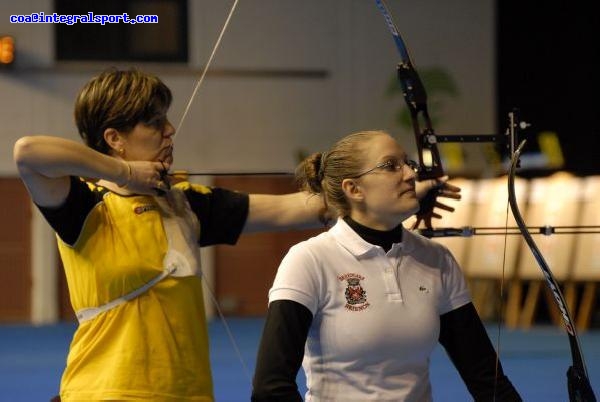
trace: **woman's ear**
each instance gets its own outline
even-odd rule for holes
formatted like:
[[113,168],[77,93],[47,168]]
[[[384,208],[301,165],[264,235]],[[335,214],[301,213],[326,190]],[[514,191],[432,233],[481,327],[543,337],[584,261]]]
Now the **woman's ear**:
[[123,134],[117,130],[113,128],[108,128],[104,130],[103,136],[105,141],[109,147],[111,155],[117,155],[124,158],[125,152],[124,146],[125,142]]
[[362,189],[356,180],[351,178],[347,179],[342,179],[341,187],[347,199],[351,201],[359,202],[364,199],[364,195]]

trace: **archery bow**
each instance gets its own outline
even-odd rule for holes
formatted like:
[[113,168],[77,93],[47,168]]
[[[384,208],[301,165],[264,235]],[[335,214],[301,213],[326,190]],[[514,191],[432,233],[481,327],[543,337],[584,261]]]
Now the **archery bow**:
[[569,398],[570,402],[597,402],[590,384],[578,336],[568,307],[559,286],[543,256],[526,226],[518,207],[515,191],[515,178],[517,165],[519,160],[520,154],[526,142],[524,139],[515,151],[512,157],[508,180],[508,186],[509,202],[511,210],[521,233],[534,256],[554,297],[554,299],[561,313],[569,339],[569,341],[573,363],[567,371],[568,387]]
[[[437,145],[437,140],[428,114],[426,93],[423,85],[411,61],[409,54],[389,11],[386,6],[384,0],[375,0],[377,6],[383,15],[387,25],[392,34],[401,59],[398,65],[398,78],[410,113],[418,150],[421,169],[418,176],[418,180],[433,179],[444,175]],[[536,245],[521,216],[516,202],[514,181],[516,169],[520,153],[525,143],[525,141],[514,151],[514,137],[512,137],[511,146],[512,163],[510,168],[508,184],[510,206],[520,231],[538,262],[562,315],[569,338],[573,364],[567,371],[569,397],[571,402],[597,402],[590,384],[575,327],[563,296],[553,275]],[[427,227],[431,230],[431,211],[435,203],[435,193],[433,193],[427,206],[430,210],[422,210],[415,227],[424,219]],[[424,158],[426,151],[430,154],[431,162],[426,164]]]
[[[377,7],[381,12],[392,35],[400,56],[400,61],[397,67],[397,76],[405,100],[409,110],[417,147],[420,167],[418,174],[418,181],[440,178],[444,175],[436,137],[427,108],[427,95],[423,84],[413,65],[406,46],[392,17],[386,5],[384,0],[375,0]],[[426,227],[431,228],[431,219],[437,196],[436,191],[430,191],[420,202],[421,208],[417,214],[417,218],[414,228],[418,227],[421,221],[425,222]]]

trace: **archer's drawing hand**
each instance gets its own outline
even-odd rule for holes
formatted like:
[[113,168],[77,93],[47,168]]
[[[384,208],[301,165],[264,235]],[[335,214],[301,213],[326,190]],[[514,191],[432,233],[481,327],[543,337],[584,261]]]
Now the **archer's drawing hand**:
[[135,194],[156,195],[164,194],[170,187],[169,179],[164,172],[168,170],[169,166],[161,162],[137,161],[127,161],[128,166],[127,179],[120,183],[116,183],[120,186]]

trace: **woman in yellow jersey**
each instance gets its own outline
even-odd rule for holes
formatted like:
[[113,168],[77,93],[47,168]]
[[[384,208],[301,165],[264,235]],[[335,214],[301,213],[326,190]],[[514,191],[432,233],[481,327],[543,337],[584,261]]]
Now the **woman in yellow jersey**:
[[[67,279],[71,302],[80,324],[74,334],[60,388],[61,401],[130,400],[175,401],[213,401],[213,395],[200,272],[199,245],[234,244],[242,232],[274,230],[280,228],[317,227],[323,206],[321,199],[302,192],[284,195],[251,195],[184,182],[171,184],[166,174],[173,161],[173,137],[175,130],[166,116],[172,99],[170,89],[156,77],[136,70],[123,71],[111,69],[90,80],[79,93],[75,106],[76,123],[84,144],[56,137],[42,136],[23,137],[15,144],[14,157],[20,174],[33,200],[55,231]],[[458,190],[446,184],[451,193]]]

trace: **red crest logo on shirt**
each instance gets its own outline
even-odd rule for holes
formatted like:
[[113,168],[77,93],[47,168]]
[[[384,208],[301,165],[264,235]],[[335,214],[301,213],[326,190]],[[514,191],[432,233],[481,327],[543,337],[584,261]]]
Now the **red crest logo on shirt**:
[[347,302],[345,308],[351,311],[360,311],[366,309],[370,305],[367,300],[367,296],[366,292],[361,285],[361,280],[365,279],[364,277],[358,274],[350,273],[339,275],[338,279],[341,281],[346,281],[347,285],[344,294]]

